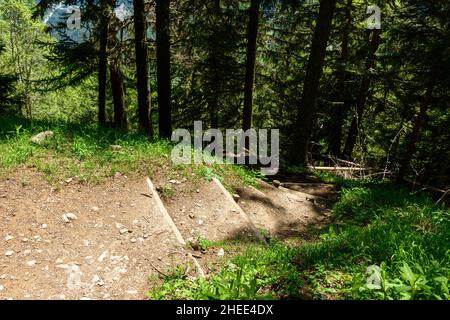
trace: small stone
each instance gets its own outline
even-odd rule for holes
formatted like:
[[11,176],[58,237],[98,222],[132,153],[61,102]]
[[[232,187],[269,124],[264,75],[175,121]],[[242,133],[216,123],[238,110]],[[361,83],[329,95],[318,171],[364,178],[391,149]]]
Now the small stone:
[[42,132],[34,136],[30,139],[31,142],[36,144],[40,144],[45,140],[54,136],[54,133],[51,131],[44,131],[46,132]]
[[233,200],[234,198],[235,202],[238,202],[240,198],[241,197],[237,194],[233,194]]
[[10,235],[9,235],[5,237],[5,241],[9,241],[13,239],[14,239],[14,237]]
[[223,248],[220,248],[217,255],[220,256],[224,256],[225,253]]
[[203,225],[204,221],[200,219],[199,218],[198,223],[199,225]]
[[14,253],[14,251],[10,250],[11,251],[6,251],[5,254],[5,256],[12,256]]
[[122,147],[119,145],[110,145],[110,147],[111,151],[116,152],[118,152],[122,150]]
[[126,228],[122,229],[118,232],[122,235],[126,233],[128,233],[128,229],[124,229]]
[[95,212],[99,211],[99,208],[95,206],[91,208],[93,209],[92,210]]
[[130,240],[130,242],[135,243],[137,240],[133,238]]
[[196,217],[192,214],[193,213],[189,214],[189,218],[193,219]]
[[6,290],[4,289],[6,288],[2,285],[0,285],[0,291]]
[[273,182],[272,182],[275,187],[278,188],[283,184],[278,180],[273,180]]
[[65,214],[68,219],[71,220],[77,220],[78,218],[75,214],[71,213],[67,213]]
[[68,184],[72,182],[73,180],[73,178],[70,178],[66,180],[67,185]]
[[30,260],[32,261],[28,261],[27,264],[29,267],[32,267],[36,265],[36,261],[34,260]]
[[105,259],[108,254],[108,251],[104,251],[99,257],[97,260],[97,261],[101,262]]
[[200,190],[198,189],[196,189],[196,193],[200,193]]
[[129,290],[125,292],[132,295],[139,293],[138,292],[137,290]]
[[47,228],[47,224],[42,224],[41,227],[42,229],[46,229]]

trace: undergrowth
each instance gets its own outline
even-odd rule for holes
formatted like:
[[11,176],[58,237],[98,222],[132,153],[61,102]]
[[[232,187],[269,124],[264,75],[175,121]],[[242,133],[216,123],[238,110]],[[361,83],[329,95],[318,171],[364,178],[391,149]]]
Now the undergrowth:
[[[126,132],[108,128],[99,128],[95,125],[84,124],[59,121],[40,121],[4,115],[0,117],[0,175],[6,175],[11,171],[23,166],[36,169],[44,175],[51,182],[72,178],[76,178],[82,182],[98,183],[118,172],[123,174],[134,173],[151,176],[157,171],[163,171],[165,176],[175,177],[180,176],[199,177],[208,180],[215,176],[221,178],[226,186],[230,189],[242,183],[257,185],[257,178],[261,177],[259,172],[246,170],[236,165],[203,164],[183,165],[173,165],[170,158],[173,145],[170,141],[162,140],[149,140],[146,136],[133,131]],[[54,131],[54,136],[44,141],[40,146],[30,142],[30,138],[36,134],[48,130]]]
[[318,239],[295,246],[274,242],[267,247],[253,245],[227,261],[218,273],[212,275],[208,280],[188,279],[182,276],[165,280],[162,286],[151,291],[148,295],[154,299],[267,299],[381,299],[449,299],[450,257],[450,212],[448,208],[437,206],[425,195],[412,194],[408,190],[389,183],[361,182],[344,182],[340,198],[333,210],[337,221],[319,235]]

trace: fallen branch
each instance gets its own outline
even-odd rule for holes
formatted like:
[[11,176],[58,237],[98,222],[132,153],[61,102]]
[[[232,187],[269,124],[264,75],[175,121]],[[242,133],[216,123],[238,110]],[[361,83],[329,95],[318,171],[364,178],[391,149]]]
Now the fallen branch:
[[352,167],[320,167],[310,166],[309,168],[314,170],[325,171],[367,171],[374,170],[373,168],[369,168],[359,167],[356,168]]

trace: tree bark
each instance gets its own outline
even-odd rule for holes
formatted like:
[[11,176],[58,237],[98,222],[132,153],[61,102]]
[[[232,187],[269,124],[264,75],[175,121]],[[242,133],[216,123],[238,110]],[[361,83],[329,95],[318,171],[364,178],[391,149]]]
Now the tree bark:
[[244,92],[243,124],[243,130],[245,131],[251,128],[252,124],[252,115],[253,93],[255,74],[256,53],[260,9],[260,0],[251,0],[251,3],[249,11],[249,18],[247,34],[246,68]]
[[116,128],[127,129],[127,121],[125,104],[125,100],[123,84],[123,76],[119,66],[113,64],[109,66],[110,73],[111,89],[112,89],[114,108],[114,123]]
[[347,110],[348,100],[348,95],[346,91],[346,78],[347,76],[346,67],[348,60],[348,55],[349,37],[352,21],[352,0],[347,0],[347,4],[345,10],[345,21],[342,33],[342,39],[340,63],[337,78],[338,97],[341,103],[335,107],[330,128],[329,143],[330,141],[329,152],[332,156],[341,157],[342,132],[343,122]]
[[433,93],[434,85],[430,84],[427,89],[425,96],[420,106],[419,112],[416,117],[413,129],[409,137],[409,139],[404,156],[400,164],[400,168],[397,177],[397,182],[402,182],[408,170],[409,165],[416,150],[416,145],[419,139],[422,129],[425,125],[427,116],[427,111],[431,103]]
[[374,29],[372,32],[372,38],[371,40],[368,58],[366,62],[365,71],[358,94],[356,102],[356,114],[353,118],[351,124],[347,138],[344,150],[344,156],[350,159],[352,155],[355,145],[364,112],[371,80],[370,69],[374,68],[376,60],[376,52],[380,44],[381,29]]
[[170,0],[156,0],[156,44],[157,66],[158,103],[159,117],[159,137],[170,139],[172,132],[171,105],[171,79],[170,72],[171,68],[170,61],[170,35],[169,31],[170,23]]
[[146,35],[147,27],[145,5],[145,0],[133,0],[134,14],[135,45],[137,85],[138,99],[138,115],[139,129],[150,137],[153,136],[153,129],[151,121],[151,107],[149,79],[148,53],[147,48],[147,39]]
[[106,126],[106,92],[107,70],[107,53],[108,31],[109,18],[108,17],[108,4],[102,0],[101,5],[100,35],[100,49],[99,53],[98,74],[98,118],[99,126],[104,127]]
[[[210,91],[207,98],[208,104],[208,108],[210,124],[211,128],[219,128],[219,100],[220,82],[221,80],[219,76],[220,60],[220,43],[217,32],[213,32],[212,38],[210,44],[211,47],[209,59],[208,59],[211,63],[211,70],[213,70],[212,81],[210,84]],[[212,12],[213,18],[219,20],[221,13],[220,0],[214,0],[213,5]]]
[[319,84],[323,71],[323,67],[327,44],[331,29],[331,26],[336,4],[336,0],[321,0],[317,23],[313,37],[303,89],[302,99],[297,111],[296,129],[295,138],[291,152],[292,156],[291,160],[294,164],[307,165],[307,153],[312,127],[314,113],[316,109],[319,88]]

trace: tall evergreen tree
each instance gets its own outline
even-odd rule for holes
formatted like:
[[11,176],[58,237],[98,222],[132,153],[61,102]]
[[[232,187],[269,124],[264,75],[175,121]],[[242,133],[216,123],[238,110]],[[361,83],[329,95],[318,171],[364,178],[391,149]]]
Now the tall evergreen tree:
[[138,115],[139,129],[144,132],[149,136],[153,136],[153,127],[151,121],[151,104],[150,97],[149,74],[147,39],[146,33],[147,29],[146,8],[144,0],[133,0],[134,13],[135,52],[137,81],[138,103]]
[[260,9],[260,0],[252,0],[249,9],[249,14],[247,36],[246,68],[244,92],[243,124],[243,130],[247,130],[251,128],[252,124],[253,93],[253,89],[255,76],[255,69],[257,45],[257,41]]
[[303,94],[301,102],[297,110],[297,117],[295,125],[294,141],[291,153],[292,155],[292,163],[307,165],[307,155],[314,115],[316,110],[317,100],[319,93],[319,82],[322,75],[324,61],[328,39],[330,34],[333,16],[336,4],[336,0],[321,0],[320,5],[319,12],[311,46],[305,79],[303,87]]
[[156,0],[156,39],[157,73],[158,95],[159,125],[159,137],[170,139],[172,132],[171,89],[171,75],[170,59],[171,55],[170,50],[170,0]]

